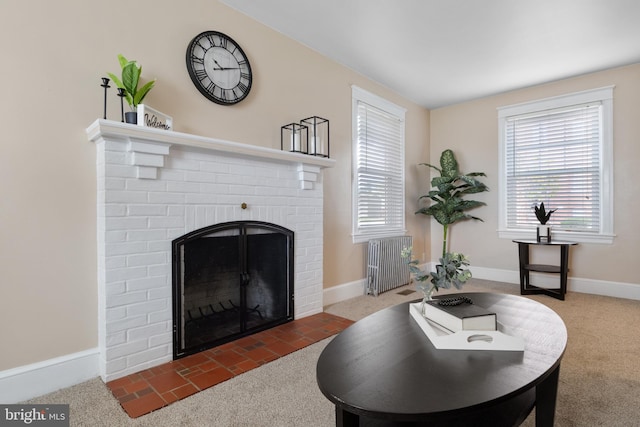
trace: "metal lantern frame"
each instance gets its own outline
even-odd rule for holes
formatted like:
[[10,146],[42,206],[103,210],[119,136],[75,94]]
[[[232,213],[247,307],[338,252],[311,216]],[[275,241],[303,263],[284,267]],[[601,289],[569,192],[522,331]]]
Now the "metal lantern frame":
[[308,128],[306,125],[298,123],[291,123],[281,127],[281,150],[306,154],[308,153],[308,145],[309,137]]
[[301,125],[307,126],[310,131],[308,137],[308,154],[321,157],[330,157],[330,149],[329,120],[318,116],[311,116],[300,121]]

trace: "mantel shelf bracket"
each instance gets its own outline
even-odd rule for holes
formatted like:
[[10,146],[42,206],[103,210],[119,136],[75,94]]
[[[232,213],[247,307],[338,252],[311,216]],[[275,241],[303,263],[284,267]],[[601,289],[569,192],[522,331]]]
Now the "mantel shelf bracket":
[[128,150],[131,154],[131,164],[136,167],[136,177],[140,179],[157,179],[157,169],[164,166],[164,162],[165,156],[169,155],[170,144],[158,142],[142,141],[138,141],[133,138],[130,138]]

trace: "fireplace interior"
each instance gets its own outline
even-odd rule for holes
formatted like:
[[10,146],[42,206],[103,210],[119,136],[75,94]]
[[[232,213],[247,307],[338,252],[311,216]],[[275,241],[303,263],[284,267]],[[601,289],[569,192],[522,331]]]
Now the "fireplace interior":
[[274,224],[252,221],[238,221],[213,225],[190,233],[173,241],[173,312],[174,360],[236,339],[293,320],[293,231]]

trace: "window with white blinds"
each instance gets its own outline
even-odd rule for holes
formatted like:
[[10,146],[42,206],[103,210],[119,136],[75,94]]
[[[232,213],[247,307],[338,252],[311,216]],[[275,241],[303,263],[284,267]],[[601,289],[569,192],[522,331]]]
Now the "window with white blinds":
[[354,160],[353,169],[353,236],[354,242],[360,242],[375,238],[405,234],[404,189],[404,118],[405,110],[358,88],[353,87]]
[[556,209],[548,222],[555,234],[562,233],[570,240],[590,239],[598,242],[600,235],[612,237],[612,214],[610,193],[612,182],[610,127],[612,89],[592,91],[505,108],[500,111],[501,150],[502,156],[501,191],[502,231],[509,230],[533,230],[539,224],[534,213],[534,207],[544,201],[546,210]]

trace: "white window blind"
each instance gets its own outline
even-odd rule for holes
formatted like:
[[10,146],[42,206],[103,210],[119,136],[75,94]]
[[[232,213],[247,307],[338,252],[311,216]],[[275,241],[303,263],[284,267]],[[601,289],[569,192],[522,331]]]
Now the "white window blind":
[[596,243],[612,243],[614,235],[613,230],[613,86],[553,97],[499,108],[498,121],[500,133],[499,237],[525,239],[535,236],[535,227],[539,224],[534,212],[534,205],[544,202],[546,210],[555,209],[548,224],[552,226],[554,239]]
[[600,231],[600,194],[601,190],[600,167],[601,104],[597,103],[557,109],[540,114],[525,115],[506,119],[507,225],[510,229],[530,225],[534,226],[538,223],[533,211],[534,205],[544,202],[546,210],[556,209],[548,224],[558,229],[596,232]]
[[405,234],[404,189],[404,112],[401,116],[359,99],[354,99],[355,114],[354,181],[354,240],[359,240],[394,235]]

